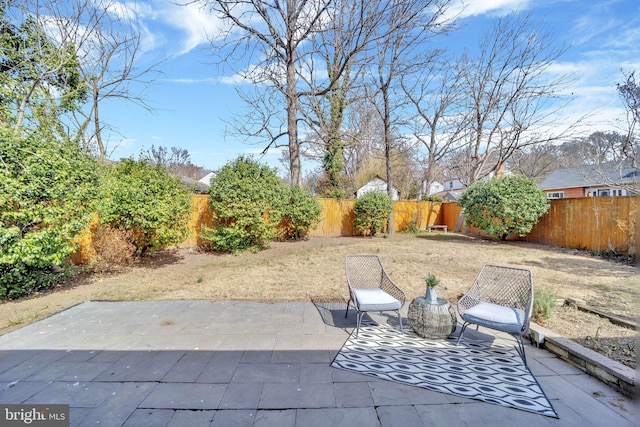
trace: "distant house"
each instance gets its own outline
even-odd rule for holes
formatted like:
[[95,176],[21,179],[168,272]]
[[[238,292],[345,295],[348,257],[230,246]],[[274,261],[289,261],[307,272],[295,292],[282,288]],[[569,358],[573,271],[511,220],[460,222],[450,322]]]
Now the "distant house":
[[449,179],[444,182],[440,191],[432,194],[433,196],[437,196],[441,197],[446,201],[455,201],[459,200],[461,196],[464,192],[466,188],[459,179]]
[[[365,193],[373,191],[379,191],[387,193],[387,181],[376,175],[375,177],[359,188],[357,189],[355,194],[357,198],[361,197]],[[392,200],[399,200],[400,192],[396,187],[392,187]]]
[[[453,178],[451,179],[445,180],[440,191],[431,194],[431,195],[443,197],[442,198],[447,201],[458,201],[465,191],[467,186],[458,178]],[[487,170],[481,181],[487,181],[495,177],[507,176],[511,176],[512,172],[505,169],[503,164],[498,171]]]
[[208,193],[209,189],[209,185],[185,176],[179,176],[180,180],[181,180],[182,184],[188,187],[193,190],[193,192],[197,193],[201,193],[203,194]]
[[443,184],[436,182],[431,183],[429,191],[426,193],[426,182],[423,181],[420,192],[418,196],[418,200],[421,200],[428,196],[437,196],[446,201],[457,201],[465,190],[459,180],[448,180]]
[[215,172],[211,172],[209,173],[199,180],[199,182],[208,185],[206,186],[210,186],[210,180],[216,176]]
[[456,178],[457,179],[450,179],[445,181],[443,187],[444,187],[442,191],[454,192],[463,190],[466,188],[465,187],[460,180]]
[[444,185],[439,182],[435,181],[430,184],[428,189],[427,186],[427,182],[428,181],[424,180],[421,185],[420,191],[418,195],[419,200],[425,197],[439,193],[444,191]]
[[561,169],[554,171],[543,181],[539,184],[539,188],[546,193],[548,199],[554,199],[586,197],[626,196],[635,195],[626,188],[632,183],[640,178],[640,170],[632,167],[630,161],[621,163],[610,163],[591,165],[585,165],[580,167]]

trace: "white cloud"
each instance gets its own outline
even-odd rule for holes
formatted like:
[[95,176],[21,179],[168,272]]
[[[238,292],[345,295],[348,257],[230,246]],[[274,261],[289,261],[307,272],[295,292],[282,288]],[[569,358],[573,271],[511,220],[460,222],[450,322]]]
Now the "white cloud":
[[581,17],[577,20],[573,30],[575,35],[574,44],[582,44],[594,39],[598,39],[604,34],[615,28],[620,24],[614,17],[598,14],[588,14]]
[[160,0],[144,0],[140,1],[110,2],[107,10],[119,19],[136,21],[140,26],[140,31],[143,37],[142,44],[145,51],[162,47],[169,52],[168,56],[180,56],[208,43],[208,38],[214,36],[219,33],[222,23],[217,17],[199,4],[189,2],[182,5],[172,1]]
[[619,67],[619,62],[614,60],[606,51],[595,54],[591,52],[584,52],[576,60],[553,63],[548,70],[555,75],[568,75],[574,78],[570,85],[562,91],[563,95],[573,100],[558,113],[564,116],[562,123],[574,123],[584,116],[583,125],[586,133],[590,133],[596,130],[610,130],[623,112],[615,85],[621,78]]
[[106,10],[110,13],[121,19],[128,21],[151,16],[153,14],[150,5],[142,2],[111,2],[106,5]]
[[177,5],[172,2],[167,2],[163,0],[155,0],[152,6],[156,9],[156,14],[159,20],[170,26],[181,30],[182,37],[172,42],[177,43],[176,56],[185,54],[200,46],[205,45],[209,42],[209,37],[213,37],[220,32],[222,25],[222,21],[204,8],[197,4],[189,3],[185,5]]
[[228,85],[250,84],[252,82],[245,75],[240,73],[238,73],[228,76],[224,76],[219,79],[220,83]]
[[609,37],[603,44],[603,47],[614,48],[619,48],[639,50],[640,46],[640,27],[634,25],[633,27],[621,28],[616,31],[614,36]]
[[455,17],[459,19],[487,14],[498,15],[503,15],[513,12],[527,10],[530,6],[531,0],[454,0],[446,13],[446,19],[450,19]]

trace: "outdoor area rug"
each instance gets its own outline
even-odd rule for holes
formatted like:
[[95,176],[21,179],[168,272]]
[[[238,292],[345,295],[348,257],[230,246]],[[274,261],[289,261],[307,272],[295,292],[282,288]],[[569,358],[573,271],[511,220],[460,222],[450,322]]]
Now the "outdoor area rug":
[[357,338],[352,334],[332,362],[331,366],[379,378],[491,403],[515,408],[551,417],[559,418],[535,378],[524,364],[514,347],[487,341],[477,341],[464,338],[457,347],[454,340],[428,340],[420,337],[409,328],[405,328],[405,335],[391,327],[363,321]]

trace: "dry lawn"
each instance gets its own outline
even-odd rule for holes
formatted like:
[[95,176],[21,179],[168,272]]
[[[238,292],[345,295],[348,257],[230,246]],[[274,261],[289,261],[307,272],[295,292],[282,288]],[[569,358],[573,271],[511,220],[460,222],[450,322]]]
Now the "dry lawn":
[[[391,277],[406,292],[408,300],[425,293],[422,277],[429,273],[435,274],[448,289],[442,296],[453,303],[469,286],[483,264],[490,263],[509,265],[532,269],[535,287],[546,286],[552,288],[560,299],[579,298],[600,309],[633,319],[636,315],[640,292],[640,279],[636,268],[573,251],[522,242],[498,242],[455,233],[425,233],[419,235],[399,234],[386,238],[327,238],[315,237],[303,242],[275,242],[270,249],[257,253],[245,253],[240,255],[200,253],[188,250],[169,250],[158,253],[135,266],[109,275],[90,275],[78,277],[55,290],[27,299],[3,303],[0,307],[0,332],[6,332],[78,303],[91,300],[152,300],[185,299],[279,301],[346,301],[348,296],[344,270],[344,255],[351,253],[377,253]],[[635,331],[616,326],[597,316],[586,314],[567,307],[558,306],[553,317],[544,323],[545,327],[599,351],[630,366],[635,366]]]

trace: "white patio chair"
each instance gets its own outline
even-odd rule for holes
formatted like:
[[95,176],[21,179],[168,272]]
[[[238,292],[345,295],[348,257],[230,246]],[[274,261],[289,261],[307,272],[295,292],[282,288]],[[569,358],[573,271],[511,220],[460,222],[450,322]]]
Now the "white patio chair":
[[530,270],[511,267],[492,265],[484,265],[470,288],[459,300],[457,304],[458,312],[464,322],[459,336],[456,345],[460,342],[467,327],[471,324],[488,328],[508,333],[514,336],[518,344],[517,349],[525,364],[527,364],[523,338],[528,332],[532,313],[534,292],[532,274]]
[[401,332],[404,333],[400,311],[405,302],[406,297],[403,291],[393,283],[383,267],[377,255],[359,254],[351,254],[346,256],[345,266],[350,298],[347,304],[345,319],[348,315],[349,306],[352,302],[357,312],[356,337],[358,336],[360,324],[364,313],[371,311],[395,311],[397,314]]

